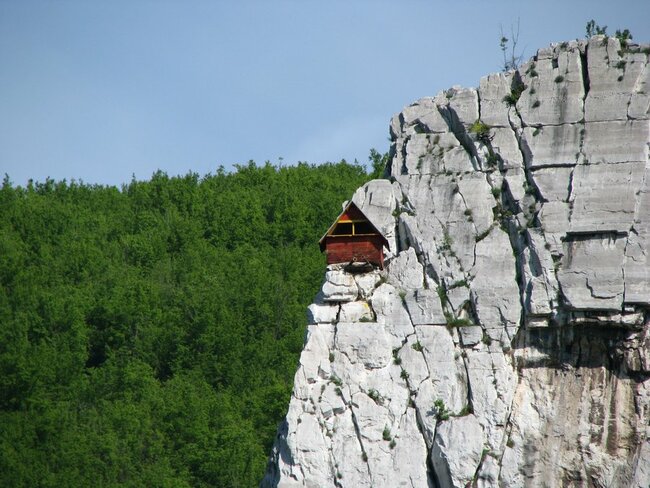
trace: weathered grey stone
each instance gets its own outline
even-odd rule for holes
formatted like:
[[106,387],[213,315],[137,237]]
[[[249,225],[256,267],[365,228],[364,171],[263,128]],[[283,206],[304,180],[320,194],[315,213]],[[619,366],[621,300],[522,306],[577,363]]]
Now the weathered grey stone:
[[339,395],[335,389],[336,388],[326,387],[322,392],[319,398],[319,405],[318,403],[322,418],[327,419],[331,418],[334,415],[342,414],[346,410],[346,406],[341,395]]
[[632,233],[629,238],[625,253],[626,257],[624,270],[625,276],[625,303],[636,303],[650,306],[650,263],[647,252],[649,243],[647,234],[641,234]]
[[387,366],[392,360],[392,352],[393,348],[399,345],[387,331],[384,324],[368,323],[344,323],[338,322],[337,327],[335,341],[335,345],[336,349],[346,354],[348,358],[358,358],[359,362],[362,362],[366,368],[378,368]]
[[519,299],[519,290],[515,276],[516,264],[508,236],[498,228],[492,228],[488,235],[482,240],[476,244],[476,252],[475,276],[471,286],[471,291],[476,307],[476,312],[481,323],[486,328],[501,328],[518,324],[521,312],[521,307]]
[[339,311],[339,307],[338,303],[324,302],[324,295],[321,290],[316,296],[314,302],[308,307],[307,316],[308,324],[327,323],[332,323],[336,321]]
[[459,122],[467,127],[476,121],[479,117],[479,103],[477,90],[473,88],[468,88],[454,87],[447,93],[452,96],[448,98],[448,105],[449,111],[453,116],[453,120],[458,120]]
[[642,327],[644,323],[644,313],[634,312],[621,313],[608,311],[596,310],[573,310],[568,315],[568,319],[572,325],[589,325],[634,328]]
[[387,324],[390,328],[391,333],[401,341],[408,335],[413,333],[413,327],[407,310],[406,309],[400,292],[388,283],[384,283],[376,289],[371,298],[371,304],[376,316],[376,322],[383,324]]
[[[492,197],[490,185],[484,175],[480,173],[472,173],[458,178],[457,182],[458,188],[458,192],[464,203],[465,208],[461,216],[455,218],[464,225],[467,221],[471,224],[470,228],[470,235],[473,231],[475,236],[480,235],[487,231],[494,223],[493,213],[491,203]],[[466,250],[458,250],[461,256],[467,256],[463,261],[468,270],[474,263],[473,257],[475,240],[474,236],[469,236],[473,238],[462,239]],[[461,240],[457,235],[457,241]]]
[[483,329],[479,326],[465,326],[458,328],[462,343],[463,347],[472,346],[476,345],[480,343],[483,337]]
[[435,290],[427,289],[418,289],[408,293],[405,297],[405,302],[413,325],[423,325],[427,324],[434,325],[446,325],[446,320],[438,294]]
[[364,299],[368,299],[372,294],[374,290],[379,284],[382,279],[382,274],[379,270],[374,270],[369,272],[357,274],[353,276],[358,287],[360,298]]
[[[510,168],[505,173],[505,175],[502,182],[498,178],[493,178],[494,182],[493,187],[501,193],[504,193],[511,196],[514,201],[518,203],[526,196],[526,174],[523,168]],[[501,202],[501,195],[495,199]]]
[[[421,172],[436,173],[442,171],[442,158],[443,150],[438,144],[441,136],[422,133],[417,133],[412,135],[404,141],[405,156],[404,165],[408,174],[417,174]],[[454,138],[452,148],[458,146],[458,142]],[[423,168],[425,162],[427,167]],[[449,138],[449,134],[444,135]]]
[[642,445],[639,453],[634,471],[634,479],[633,477],[631,488],[644,488],[650,479],[650,440],[646,440]]
[[586,122],[598,122],[616,120],[627,120],[627,115],[628,103],[630,99],[630,93],[606,93],[599,95],[590,92],[585,102],[585,118]]
[[[432,266],[436,276],[448,276],[453,282],[464,279],[463,269],[472,265],[475,227],[466,213],[467,205],[461,193],[460,176],[441,174],[431,176],[406,178],[398,180],[403,184],[404,192],[408,199],[415,207],[436,209],[429,212],[415,212],[417,227],[421,233],[424,229],[427,234],[421,234],[419,243],[413,246],[424,254],[423,260]],[[490,187],[485,183],[486,193]],[[466,175],[462,175],[464,180]]]
[[628,108],[628,118],[633,119],[648,119],[650,115],[650,93],[635,93],[631,95],[630,102]]
[[300,476],[296,470],[291,470],[291,474],[297,478],[297,481],[303,481],[305,486],[309,486],[315,488],[318,486],[334,486],[329,470],[327,442],[325,437],[315,417],[308,415],[300,416],[301,422],[297,423],[295,433],[287,438],[287,443],[290,451],[296,454],[294,462],[301,468],[302,472]]
[[545,57],[534,62],[525,63],[521,68],[523,72],[523,82],[527,87],[516,104],[522,119],[526,125],[533,126],[543,125],[547,126],[571,123],[576,123],[583,119],[584,83],[582,77],[582,65],[580,59],[580,53],[577,49],[558,52],[555,59]]
[[646,64],[646,57],[628,53],[621,56],[620,45],[615,38],[609,38],[606,43],[599,41],[590,42],[588,50],[588,61],[590,81],[590,90],[585,101],[585,118],[587,122],[598,121],[627,120],[628,106],[631,100],[631,95],[637,88]]
[[340,314],[338,318],[339,322],[369,322],[374,320],[374,315],[372,310],[366,301],[362,301],[349,302],[341,304],[340,309]]
[[359,294],[358,287],[353,276],[341,269],[329,269],[325,275],[325,281],[322,287],[322,300],[325,302],[343,302],[356,300]]
[[[522,255],[524,288],[523,299],[526,311],[530,317],[543,315],[550,316],[558,305],[558,283],[555,274],[555,267],[549,247],[545,241],[543,233],[538,229],[528,229],[528,235],[529,245],[523,249]],[[529,325],[534,324],[530,320]]]
[[445,422],[441,422],[437,429],[433,446],[431,450],[431,458],[440,486],[462,488],[472,481],[481,459],[484,439],[482,428],[474,415],[468,415],[464,417],[452,418]]
[[594,164],[577,166],[574,171],[573,178],[573,188],[574,200],[569,232],[575,233],[608,232],[626,233],[631,229],[634,218],[636,203],[636,195],[642,184],[645,171],[645,163],[638,162],[614,165],[606,164]]
[[461,412],[468,404],[467,374],[460,354],[456,354],[455,346],[450,333],[446,328],[440,327],[416,326],[417,339],[421,346],[430,379],[430,381],[423,383],[430,383],[431,389],[420,387],[416,400],[419,410],[430,409],[436,400],[441,400],[453,412]]
[[[499,476],[501,468],[498,460],[493,453],[488,453],[483,459],[480,468],[477,473],[476,478],[476,484],[477,488],[491,488],[498,485]],[[515,486],[513,485],[504,485],[507,486]]]
[[308,323],[312,324],[323,323],[334,323],[337,319],[338,312],[339,310],[339,306],[334,304],[317,304],[313,303],[308,308]]
[[469,388],[472,393],[472,405],[474,414],[485,432],[485,441],[491,449],[498,449],[501,443],[503,434],[502,426],[506,424],[510,411],[510,406],[516,382],[515,375],[499,345],[495,343],[492,351],[486,343],[482,349],[466,349],[467,357],[465,361],[469,383]]
[[300,358],[300,366],[294,378],[294,395],[297,399],[308,400],[312,394],[312,389],[314,384],[325,378],[329,378],[331,374],[331,366],[329,360],[329,355],[334,346],[333,339],[333,326],[329,325],[316,325],[309,326],[306,343]]
[[409,126],[414,126],[420,122],[422,128],[431,133],[442,132],[447,132],[449,128],[447,123],[440,113],[439,109],[438,100],[431,97],[425,97],[405,108],[397,118],[402,120],[402,127],[398,128],[394,128],[396,134],[403,132],[408,132],[404,129]]
[[[648,63],[647,60],[643,63],[643,69],[638,78],[636,83],[635,90],[631,95],[628,108],[628,118],[635,119],[648,119],[650,115],[650,63]],[[637,62],[641,61],[635,60]]]
[[471,171],[473,167],[472,157],[467,153],[453,133],[446,132],[441,134],[416,133],[404,140],[404,150],[405,156],[403,164],[407,174],[434,174],[452,171],[457,172]]
[[650,249],[650,205],[650,180],[646,174],[640,192],[636,197],[636,204],[633,228],[630,233],[625,251],[625,265],[624,269],[625,283],[625,303],[636,303],[650,306],[650,261],[648,257],[648,249]]
[[412,335],[406,338],[405,344],[401,347],[397,353],[396,358],[401,361],[400,365],[408,375],[409,383],[413,388],[417,388],[426,380],[430,378],[430,373],[425,358],[424,344],[421,343],[416,335]]
[[531,168],[541,168],[547,166],[572,166],[578,163],[584,129],[583,124],[565,124],[557,126],[545,126],[541,128],[527,127],[523,129],[523,133],[526,161],[527,166]]
[[556,255],[562,254],[563,244],[563,240],[570,226],[570,213],[571,209],[568,203],[557,201],[551,201],[546,203],[542,204],[538,217],[547,242],[548,242],[552,252]]
[[410,248],[402,252],[391,261],[388,271],[388,283],[405,292],[415,290],[423,287],[424,279],[422,266],[419,262],[414,249]]
[[495,127],[490,130],[492,138],[491,142],[494,152],[500,156],[502,160],[501,166],[505,169],[515,168],[519,168],[523,167],[524,163],[523,155],[518,142],[517,136],[513,130],[509,127],[503,128]]
[[355,423],[351,411],[348,409],[336,416],[330,428],[327,432],[331,437],[331,444],[332,464],[336,471],[330,475],[332,480],[336,479],[336,486],[363,487],[371,488],[373,485],[367,466],[362,462],[349,462],[352,460],[357,460],[362,459],[363,453],[362,446],[355,432]]
[[401,418],[397,431],[394,437],[396,445],[391,456],[392,464],[386,466],[388,472],[399,474],[391,477],[384,483],[373,477],[376,482],[375,486],[404,486],[425,487],[429,485],[428,466],[424,463],[414,461],[426,458],[428,450],[418,427],[417,416],[415,409],[409,407]]
[[[447,306],[451,308],[455,313],[460,314],[462,309],[470,300],[470,290],[468,286],[453,286],[448,288],[446,292]],[[455,284],[453,281],[450,285]]]
[[599,163],[646,162],[648,158],[648,147],[647,142],[650,137],[649,130],[650,120],[631,120],[626,121],[591,122],[585,124],[585,133],[582,151],[585,161],[592,164]]
[[[504,475],[518,486],[528,476],[543,479],[551,486],[557,485],[568,476],[583,480],[594,479],[597,486],[630,486],[630,471],[624,467],[629,461],[623,459],[631,452],[637,452],[640,446],[634,438],[634,387],[629,380],[619,380],[614,373],[603,368],[582,368],[574,374],[565,374],[553,368],[524,368],[514,398],[511,417],[513,428],[502,461],[502,480]],[[554,384],[552,389],[545,389],[542,385],[550,381]],[[587,347],[583,352],[589,354],[587,341],[582,341],[583,347]],[[574,419],[570,422],[558,421],[558,417]],[[531,442],[537,446],[535,450],[530,450]]]
[[481,103],[481,116],[483,122],[493,127],[509,127],[508,107],[502,99],[511,93],[512,78],[514,74],[510,73],[501,73],[491,74],[481,78],[479,85],[479,92]]
[[572,182],[573,168],[569,167],[554,167],[552,168],[541,168],[531,172],[531,178],[542,199],[551,202],[557,201],[568,202]]
[[624,288],[623,265],[624,257],[625,239],[611,234],[602,236],[574,239],[565,242],[564,256],[557,276],[568,304],[572,309],[581,310],[622,310]]

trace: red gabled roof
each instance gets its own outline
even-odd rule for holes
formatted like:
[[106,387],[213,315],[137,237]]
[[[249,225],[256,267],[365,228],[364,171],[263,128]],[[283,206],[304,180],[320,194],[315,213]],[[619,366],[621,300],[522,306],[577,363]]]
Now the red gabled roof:
[[372,228],[383,240],[384,245],[388,248],[388,242],[384,235],[379,231],[372,221],[360,210],[356,204],[350,201],[321,238],[319,244],[321,252],[325,250],[325,239],[330,235],[337,223],[347,217],[351,220],[357,220],[362,219],[368,222]]

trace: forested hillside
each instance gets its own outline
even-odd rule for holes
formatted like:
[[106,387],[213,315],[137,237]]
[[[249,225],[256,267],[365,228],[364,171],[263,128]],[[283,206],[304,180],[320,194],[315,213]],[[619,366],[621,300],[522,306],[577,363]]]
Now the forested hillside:
[[14,188],[6,177],[0,195],[0,485],[13,487],[110,486],[189,486],[252,487],[260,482],[277,426],[285,414],[303,339],[306,308],[319,288],[325,264],[316,242],[354,190],[370,177],[362,166],[344,163],[285,167],[247,165],[201,178],[196,174],[171,178],[159,172],[146,182],[134,181],[120,188],[51,181]]

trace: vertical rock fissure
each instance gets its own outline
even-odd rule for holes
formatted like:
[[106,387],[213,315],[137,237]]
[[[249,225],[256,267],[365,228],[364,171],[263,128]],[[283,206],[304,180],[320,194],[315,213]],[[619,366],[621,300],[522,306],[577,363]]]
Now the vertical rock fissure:
[[[428,255],[426,252],[420,249],[416,248],[415,252],[418,263],[422,266],[423,274],[423,287],[427,288],[429,285],[427,278],[434,282],[436,285],[440,285],[441,279],[435,271],[434,266],[429,262]],[[399,238],[398,232],[402,232],[398,230],[400,226],[397,224],[396,237]],[[407,310],[410,317],[411,313],[407,306]]]
[[[463,204],[466,210],[466,212],[469,211],[471,217],[471,211],[472,211],[470,207],[467,203],[467,201],[462,193],[459,187],[458,194],[463,202]],[[472,267],[476,264],[476,243],[475,241],[472,247],[473,255]],[[472,218],[471,224],[473,229],[474,236],[478,236],[477,228]]]
[[365,463],[369,479],[372,481],[372,475],[369,464],[367,461],[367,455],[360,431],[357,418],[351,404],[348,407],[350,411],[355,434],[361,450],[363,458],[364,463]]
[[[524,328],[526,321],[526,304],[524,274],[523,252],[528,245],[528,239],[521,239],[518,247],[517,238],[520,232],[510,229],[509,235],[512,249],[515,256],[516,272],[516,276],[519,287],[521,309],[519,327]],[[523,132],[518,131],[508,112],[508,119],[509,125],[517,142],[517,146],[521,155],[526,185],[533,181],[535,208],[533,219],[539,222],[538,212],[539,213],[538,203],[541,203],[541,194],[530,173],[530,166],[527,161],[526,151],[523,149],[526,142]],[[520,126],[524,127],[524,121],[515,104],[514,113],[519,120]],[[528,231],[524,232],[528,237]]]
[[454,109],[447,104],[445,107],[439,107],[439,112],[448,125],[450,131],[465,150],[470,156],[471,163],[474,170],[478,172],[479,168],[475,165],[479,160],[477,151],[471,138],[468,134],[464,126],[460,121],[458,116]]
[[329,452],[330,460],[331,478],[335,487],[338,488],[343,488],[340,482],[339,470],[338,463],[335,457],[334,457],[331,444],[330,443]]
[[464,349],[461,353],[461,357],[465,373],[467,380],[467,404],[471,412],[473,412],[474,406],[472,387],[470,378],[470,374],[467,362],[467,355]]
[[524,150],[524,145],[527,144],[522,132],[516,126],[511,117],[511,111],[512,109],[519,122],[519,127],[524,127],[526,126],[516,104],[515,104],[514,108],[508,110],[508,124],[517,142],[517,148],[520,154],[522,162],[522,169],[525,173],[526,178],[526,182],[530,182],[529,169],[529,163],[526,150]]
[[626,273],[625,271],[627,259],[627,250],[629,242],[629,238],[630,234],[627,234],[623,252],[623,256],[621,268],[621,272],[623,285],[622,298],[621,304],[624,310],[625,309],[626,299],[626,288],[627,290],[626,281]]
[[[501,473],[503,465],[503,456],[505,455],[506,449],[512,447],[509,445],[513,427],[512,423],[513,407],[515,400],[515,395],[513,394],[511,398],[510,403],[508,409],[508,414],[506,420],[504,424],[504,429],[505,449],[502,442],[502,447],[498,461],[498,467],[499,467],[497,476],[496,480],[498,484],[501,479]],[[518,379],[518,383],[522,381],[521,376],[517,375]],[[517,388],[518,384],[514,387]],[[516,373],[516,368],[514,368],[514,369]]]
[[[435,234],[433,238],[439,253],[444,257],[446,264],[452,275],[452,279],[454,279],[452,265],[454,259],[458,270],[458,271],[465,275],[461,260],[452,248],[453,242],[448,233],[447,228],[441,219],[436,215],[434,215],[439,224],[443,230],[443,241],[442,245],[438,245]],[[440,279],[440,285],[443,285],[444,279],[442,276]]]
[[630,113],[630,109],[632,105],[632,100],[634,97],[634,95],[643,94],[645,93],[645,88],[647,88],[645,79],[650,79],[646,72],[650,66],[647,56],[642,69],[640,70],[634,85],[628,104],[627,119],[630,120],[635,120],[639,119],[639,115],[633,116]]
[[[431,370],[428,363],[426,359],[426,355],[424,353],[423,349],[419,349],[419,351],[423,359],[423,361],[427,369],[427,376],[423,381],[429,380],[432,378],[431,371]],[[416,336],[416,340],[417,338],[417,334],[415,334]]]
[[[427,448],[426,466],[427,482],[434,488],[440,488],[432,458],[432,451],[430,443],[427,440],[424,423],[419,409],[415,409],[416,419],[416,424]],[[432,435],[432,438],[435,438],[435,432],[437,428],[437,423]]]
[[[569,203],[569,207],[571,210],[572,206],[572,203],[575,197],[574,192],[574,178],[575,168],[573,168],[570,172],[569,176],[568,189],[568,195],[567,199]],[[569,223],[570,221],[570,215],[569,217]]]
[[[503,227],[508,236],[512,252],[515,259],[515,278],[518,285],[519,293],[519,300],[521,307],[519,323],[520,328],[525,325],[525,290],[523,252],[528,245],[528,234],[526,230],[520,228],[516,218],[504,218]],[[517,206],[510,191],[502,195],[502,199],[504,207],[509,209],[512,214],[517,214]]]
[[[405,411],[402,415],[402,417],[407,414],[409,408],[414,408],[417,429],[427,449],[426,464],[426,475],[428,484],[438,488],[438,484],[435,477],[435,472],[431,457],[431,445],[427,442],[427,438],[421,417],[420,409],[412,406],[413,400],[413,395],[417,393],[411,389],[410,380],[408,376],[405,379],[409,395],[409,399],[406,405]],[[422,349],[417,349],[423,357],[423,361],[427,369],[427,377],[417,386],[420,386],[423,382],[431,379],[431,372],[425,355]],[[408,338],[414,336],[417,340],[417,333],[407,335],[400,349],[404,347],[408,341]],[[435,438],[435,429],[433,435]]]
[[[395,215],[395,224],[394,228],[395,236],[395,244],[398,249],[390,250],[397,254],[403,249],[400,249],[402,240],[401,231],[399,223],[400,219],[399,215]],[[398,186],[402,197],[399,202],[396,202],[396,206],[395,211],[400,212],[401,205],[404,198],[408,201],[408,197],[402,186],[400,182],[396,180]],[[406,159],[404,156],[404,160]]]
[[589,48],[588,43],[585,47],[584,52],[580,52],[580,61],[582,74],[583,90],[583,112],[585,102],[590,90],[590,81],[588,69],[588,60],[587,52]]
[[631,235],[636,234],[635,223],[640,221],[640,214],[639,216],[641,201],[644,196],[643,190],[646,188],[646,184],[647,172],[644,172],[638,191],[636,192],[635,199],[634,216],[626,236],[625,244],[623,254],[622,268],[623,284],[623,291],[622,306],[625,307],[627,286],[626,281],[626,266],[628,258],[628,244],[629,246]]

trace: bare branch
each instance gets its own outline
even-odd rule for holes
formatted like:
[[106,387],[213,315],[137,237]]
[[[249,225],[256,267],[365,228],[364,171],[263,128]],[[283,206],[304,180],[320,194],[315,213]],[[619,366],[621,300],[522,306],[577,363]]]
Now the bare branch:
[[503,65],[502,67],[503,71],[516,70],[519,66],[523,57],[523,52],[517,55],[517,45],[519,41],[520,27],[520,18],[517,19],[516,30],[514,25],[511,24],[510,29],[510,38],[507,38],[504,34],[502,25],[500,25],[500,49],[502,50],[503,58]]

